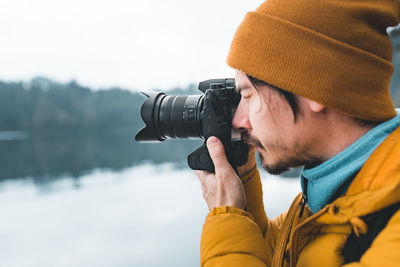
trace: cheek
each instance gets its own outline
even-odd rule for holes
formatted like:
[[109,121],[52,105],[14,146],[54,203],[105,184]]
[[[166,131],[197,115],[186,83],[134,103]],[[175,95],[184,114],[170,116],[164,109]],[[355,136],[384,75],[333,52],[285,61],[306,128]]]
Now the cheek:
[[250,106],[249,111],[249,121],[252,126],[252,133],[253,137],[257,138],[262,144],[264,139],[270,139],[270,136],[272,129],[269,129],[273,126],[270,122],[269,117],[267,113],[265,110],[258,108],[255,104],[254,106]]
[[279,118],[276,118],[277,115],[271,114],[271,110],[269,110],[266,104],[258,100],[253,103],[249,105],[249,121],[252,126],[252,133],[253,137],[257,138],[265,147],[270,147],[266,144],[273,143],[280,141],[278,137],[280,133],[280,129],[278,129],[277,125]]
[[253,129],[257,129],[258,130],[258,134],[260,134],[259,130],[265,130],[270,127],[271,127],[271,118],[270,113],[266,105],[262,100],[259,95],[255,95],[257,96],[252,97],[251,101],[249,101],[249,120],[251,124]]
[[249,116],[250,120],[252,118],[254,119],[259,118],[262,112],[262,102],[259,94],[255,94],[248,100],[249,112]]
[[261,120],[259,112],[251,105],[249,105],[249,109],[248,118],[250,124],[253,132],[255,133],[257,132],[258,134],[258,129],[260,126]]

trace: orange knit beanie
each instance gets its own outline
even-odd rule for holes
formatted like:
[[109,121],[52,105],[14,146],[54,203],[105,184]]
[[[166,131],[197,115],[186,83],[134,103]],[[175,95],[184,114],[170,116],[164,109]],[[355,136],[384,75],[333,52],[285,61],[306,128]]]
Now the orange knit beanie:
[[389,91],[389,84],[393,69],[391,62],[392,52],[390,39],[386,31],[387,27],[399,24],[400,8],[400,0],[267,0],[253,12],[249,12],[238,29],[233,39],[227,61],[230,66],[275,86],[318,102],[329,108],[336,109],[356,118],[374,121],[388,120],[396,115]]

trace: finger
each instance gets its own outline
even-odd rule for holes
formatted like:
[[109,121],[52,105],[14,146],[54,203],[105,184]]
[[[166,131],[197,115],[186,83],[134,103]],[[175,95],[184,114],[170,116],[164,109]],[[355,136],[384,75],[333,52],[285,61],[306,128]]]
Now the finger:
[[212,160],[215,166],[215,169],[217,169],[230,166],[225,154],[224,148],[222,143],[217,137],[213,136],[207,139],[207,147]]
[[205,174],[204,171],[202,171],[196,170],[195,173],[198,178],[199,179],[201,183],[203,183]]

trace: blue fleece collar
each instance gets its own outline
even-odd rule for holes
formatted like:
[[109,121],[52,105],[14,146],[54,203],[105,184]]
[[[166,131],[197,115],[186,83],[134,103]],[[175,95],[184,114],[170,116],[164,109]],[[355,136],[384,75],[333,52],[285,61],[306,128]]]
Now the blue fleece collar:
[[[313,168],[307,169],[303,169],[301,176],[301,184],[302,190],[307,196],[308,205],[312,212],[315,213],[338,197],[346,192],[348,187],[363,165],[372,153],[384,140],[392,132],[400,125],[400,109],[396,109],[397,116],[374,127],[359,139],[341,152],[330,159]],[[304,189],[307,183],[307,190]]]

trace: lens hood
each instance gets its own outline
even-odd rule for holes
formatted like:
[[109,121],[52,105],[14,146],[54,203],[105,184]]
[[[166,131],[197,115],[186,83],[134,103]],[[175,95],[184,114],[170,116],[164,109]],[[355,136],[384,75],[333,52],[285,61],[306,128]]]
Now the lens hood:
[[167,94],[160,92],[143,92],[141,93],[148,97],[148,98],[143,104],[141,108],[141,116],[146,126],[138,132],[136,136],[135,135],[135,140],[141,142],[146,142],[163,141],[167,138],[162,137],[159,130],[156,122],[155,115],[157,115],[159,106],[156,103],[161,101]]

